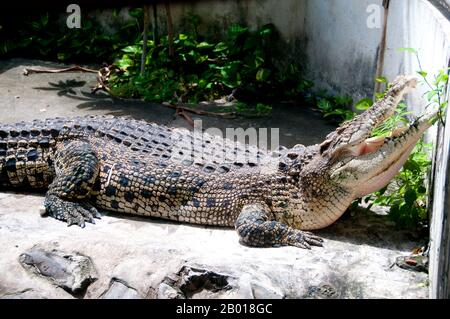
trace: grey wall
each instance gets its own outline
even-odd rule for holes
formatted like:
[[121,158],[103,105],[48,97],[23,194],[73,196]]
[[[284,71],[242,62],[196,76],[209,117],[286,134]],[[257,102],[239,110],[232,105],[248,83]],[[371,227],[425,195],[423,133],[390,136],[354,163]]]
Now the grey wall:
[[363,97],[371,97],[373,93],[374,81],[376,66],[378,45],[381,37],[381,28],[369,28],[366,23],[369,15],[366,11],[370,4],[381,6],[381,1],[365,0],[315,0],[307,2],[305,16],[306,58],[304,62],[307,76],[314,80],[319,87],[332,90],[334,92],[351,94],[355,101]]
[[[281,48],[285,54],[284,60],[300,63],[304,68],[305,77],[314,81],[318,89],[325,89],[338,94],[351,94],[355,101],[373,95],[374,82],[379,54],[383,26],[383,13],[382,0],[239,0],[182,2],[170,4],[176,31],[185,31],[186,19],[191,13],[200,16],[203,22],[200,28],[200,33],[219,36],[225,34],[228,27],[234,23],[243,23],[255,29],[267,23],[273,23],[279,31],[282,39]],[[414,73],[417,69],[417,65],[407,53],[401,53],[396,50],[402,47],[413,47],[419,49],[424,69],[434,71],[444,64],[448,32],[444,30],[442,21],[444,17],[426,0],[390,0],[387,28],[387,46],[384,54],[385,60],[382,66],[383,74],[391,79],[400,73]],[[371,29],[367,23],[373,12],[368,10],[373,4],[379,8],[381,24],[377,27]],[[158,8],[158,18],[161,31],[166,33],[166,19],[164,5],[160,4]],[[103,12],[105,25],[108,29],[114,19],[107,12]],[[122,19],[125,15],[123,10],[118,18]]]
[[[191,3],[181,3],[173,5],[172,12],[176,26],[180,26],[185,16],[191,13],[195,13],[201,17],[205,25],[202,31],[223,34],[231,23],[244,23],[254,29],[266,23],[273,23],[280,32],[283,41],[282,45],[286,55],[286,59],[299,63],[303,66],[306,78],[311,79],[316,83],[317,89],[325,89],[335,93],[344,94],[351,94],[355,100],[372,95],[378,45],[381,35],[381,28],[375,28],[371,29],[367,27],[367,19],[369,15],[366,11],[370,4],[381,5],[382,0],[250,0],[238,1],[203,1]],[[160,5],[159,12],[164,14],[164,8]],[[164,24],[164,17],[160,15],[162,24]]]

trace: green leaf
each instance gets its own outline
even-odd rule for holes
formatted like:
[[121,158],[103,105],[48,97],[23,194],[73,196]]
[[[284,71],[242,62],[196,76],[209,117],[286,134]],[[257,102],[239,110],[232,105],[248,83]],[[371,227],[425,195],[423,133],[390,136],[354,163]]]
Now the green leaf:
[[49,20],[49,16],[47,12],[46,14],[42,16],[41,21],[42,26],[45,26],[43,27],[47,26]]
[[181,34],[179,34],[179,39],[184,41],[185,40],[189,39],[188,38],[188,36],[184,34],[179,33]]
[[377,101],[381,99],[385,96],[385,93],[375,93],[375,96]]
[[57,58],[58,60],[63,61],[68,60],[66,59],[70,58],[71,55],[69,53],[61,52],[59,53],[57,53]]
[[200,79],[198,82],[198,86],[201,88],[205,88],[207,86],[208,82],[204,79]]
[[381,83],[388,83],[388,79],[387,78],[382,76],[383,77],[379,77],[375,79],[376,82]]
[[128,57],[129,56],[124,55],[121,59],[117,61],[117,66],[120,68],[125,68],[125,69],[133,65],[133,60]]
[[141,47],[137,45],[132,45],[128,46],[122,49],[123,52],[136,54],[141,53]]
[[362,99],[355,104],[355,109],[363,111],[368,109],[369,108],[373,105],[373,103],[372,99],[368,98],[363,98],[365,99]]
[[406,52],[416,54],[418,54],[418,51],[416,49],[412,48],[398,48],[397,51],[400,52]]
[[427,72],[423,71],[418,71],[416,72],[424,78],[426,78],[428,74]]
[[200,42],[196,47],[200,49],[206,48],[210,48],[214,47],[214,45],[207,42]]
[[259,81],[265,81],[269,76],[271,72],[270,70],[265,68],[260,68],[256,74],[256,80]]
[[331,111],[332,110],[332,106],[331,104],[328,100],[322,99],[323,100],[319,100],[318,104],[318,108],[325,112]]
[[244,33],[249,29],[245,27],[241,27],[240,25],[234,24],[236,25],[233,25],[229,28],[228,33],[229,37],[233,39]]
[[421,171],[421,168],[419,164],[413,160],[407,160],[404,165],[403,168],[405,170],[411,171],[416,173]]
[[256,56],[254,60],[255,67],[258,68],[264,64],[264,59],[260,56]]
[[227,44],[223,42],[218,42],[220,43],[217,43],[213,51],[216,52],[220,52],[228,49],[228,48]]
[[261,28],[259,32],[260,35],[266,37],[264,36],[268,36],[274,33],[275,29],[275,26],[272,24],[267,24],[262,27]]
[[39,31],[41,29],[41,25],[37,22],[31,22],[31,26],[35,31]]
[[416,200],[417,198],[417,194],[415,190],[410,188],[407,188],[404,196],[406,204],[409,206],[412,206]]
[[426,194],[427,190],[426,187],[425,187],[422,185],[420,185],[417,190],[417,193],[420,194]]
[[142,17],[143,17],[143,12],[142,8],[130,8],[128,12],[130,16],[134,18],[139,19]]
[[431,92],[430,90],[427,94],[427,98],[429,102],[430,101],[437,95],[437,91],[433,90]]
[[434,83],[437,86],[442,83],[447,83],[449,78],[448,75],[448,74],[443,73],[443,71],[441,70],[438,76],[435,78]]

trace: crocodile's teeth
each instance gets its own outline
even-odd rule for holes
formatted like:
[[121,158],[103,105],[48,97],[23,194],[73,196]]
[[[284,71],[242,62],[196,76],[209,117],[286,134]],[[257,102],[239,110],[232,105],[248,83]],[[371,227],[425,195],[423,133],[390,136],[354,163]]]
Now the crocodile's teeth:
[[404,126],[397,128],[391,132],[389,136],[391,137],[395,137],[400,135],[404,132],[410,127],[407,126]]

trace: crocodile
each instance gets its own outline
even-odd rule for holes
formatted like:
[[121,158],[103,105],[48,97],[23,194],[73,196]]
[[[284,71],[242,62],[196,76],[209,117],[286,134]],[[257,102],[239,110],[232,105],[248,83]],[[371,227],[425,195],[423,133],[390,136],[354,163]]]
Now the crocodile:
[[367,110],[339,127],[328,135],[322,143],[310,146],[297,145],[272,151],[260,149],[203,133],[168,127],[140,120],[106,116],[91,116],[49,119],[0,125],[0,190],[45,190],[44,213],[68,224],[85,227],[85,222],[94,223],[100,216],[99,209],[129,214],[148,216],[195,224],[234,227],[243,245],[264,247],[289,245],[309,249],[313,246],[321,246],[324,240],[310,231],[328,227],[339,218],[354,200],[384,187],[400,169],[424,131],[434,123],[437,113],[425,113],[401,130],[397,130],[388,137],[376,138],[371,137],[373,130],[392,115],[405,94],[416,86],[417,78],[405,75],[395,78],[384,97]]

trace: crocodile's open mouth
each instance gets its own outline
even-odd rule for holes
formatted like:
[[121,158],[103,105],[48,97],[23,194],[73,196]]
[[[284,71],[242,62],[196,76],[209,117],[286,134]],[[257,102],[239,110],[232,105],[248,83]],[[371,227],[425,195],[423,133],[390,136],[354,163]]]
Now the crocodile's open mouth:
[[376,152],[385,144],[392,140],[394,140],[399,137],[405,132],[409,129],[409,126],[402,126],[390,132],[389,134],[382,136],[371,137],[366,139],[362,142],[356,145],[352,146],[348,148],[352,156],[360,156]]
[[408,125],[396,129],[386,136],[373,137],[375,130],[385,123],[395,115],[395,111],[403,96],[417,85],[417,78],[413,76],[399,76],[389,87],[385,95],[367,110],[350,121],[345,123],[328,135],[324,142],[320,144],[320,151],[328,160],[333,165],[330,177],[339,185],[353,191],[356,198],[369,194],[385,186],[394,177],[404,164],[415,145],[427,128],[431,126],[436,119],[437,112],[426,113]]
[[398,172],[406,161],[409,155],[425,130],[431,126],[437,113],[431,113],[423,116],[408,125],[392,131],[388,136],[373,137],[365,139],[361,142],[347,148],[350,155],[345,162],[340,165],[332,175],[337,178],[341,182],[354,184],[357,197],[364,196],[384,187]]

